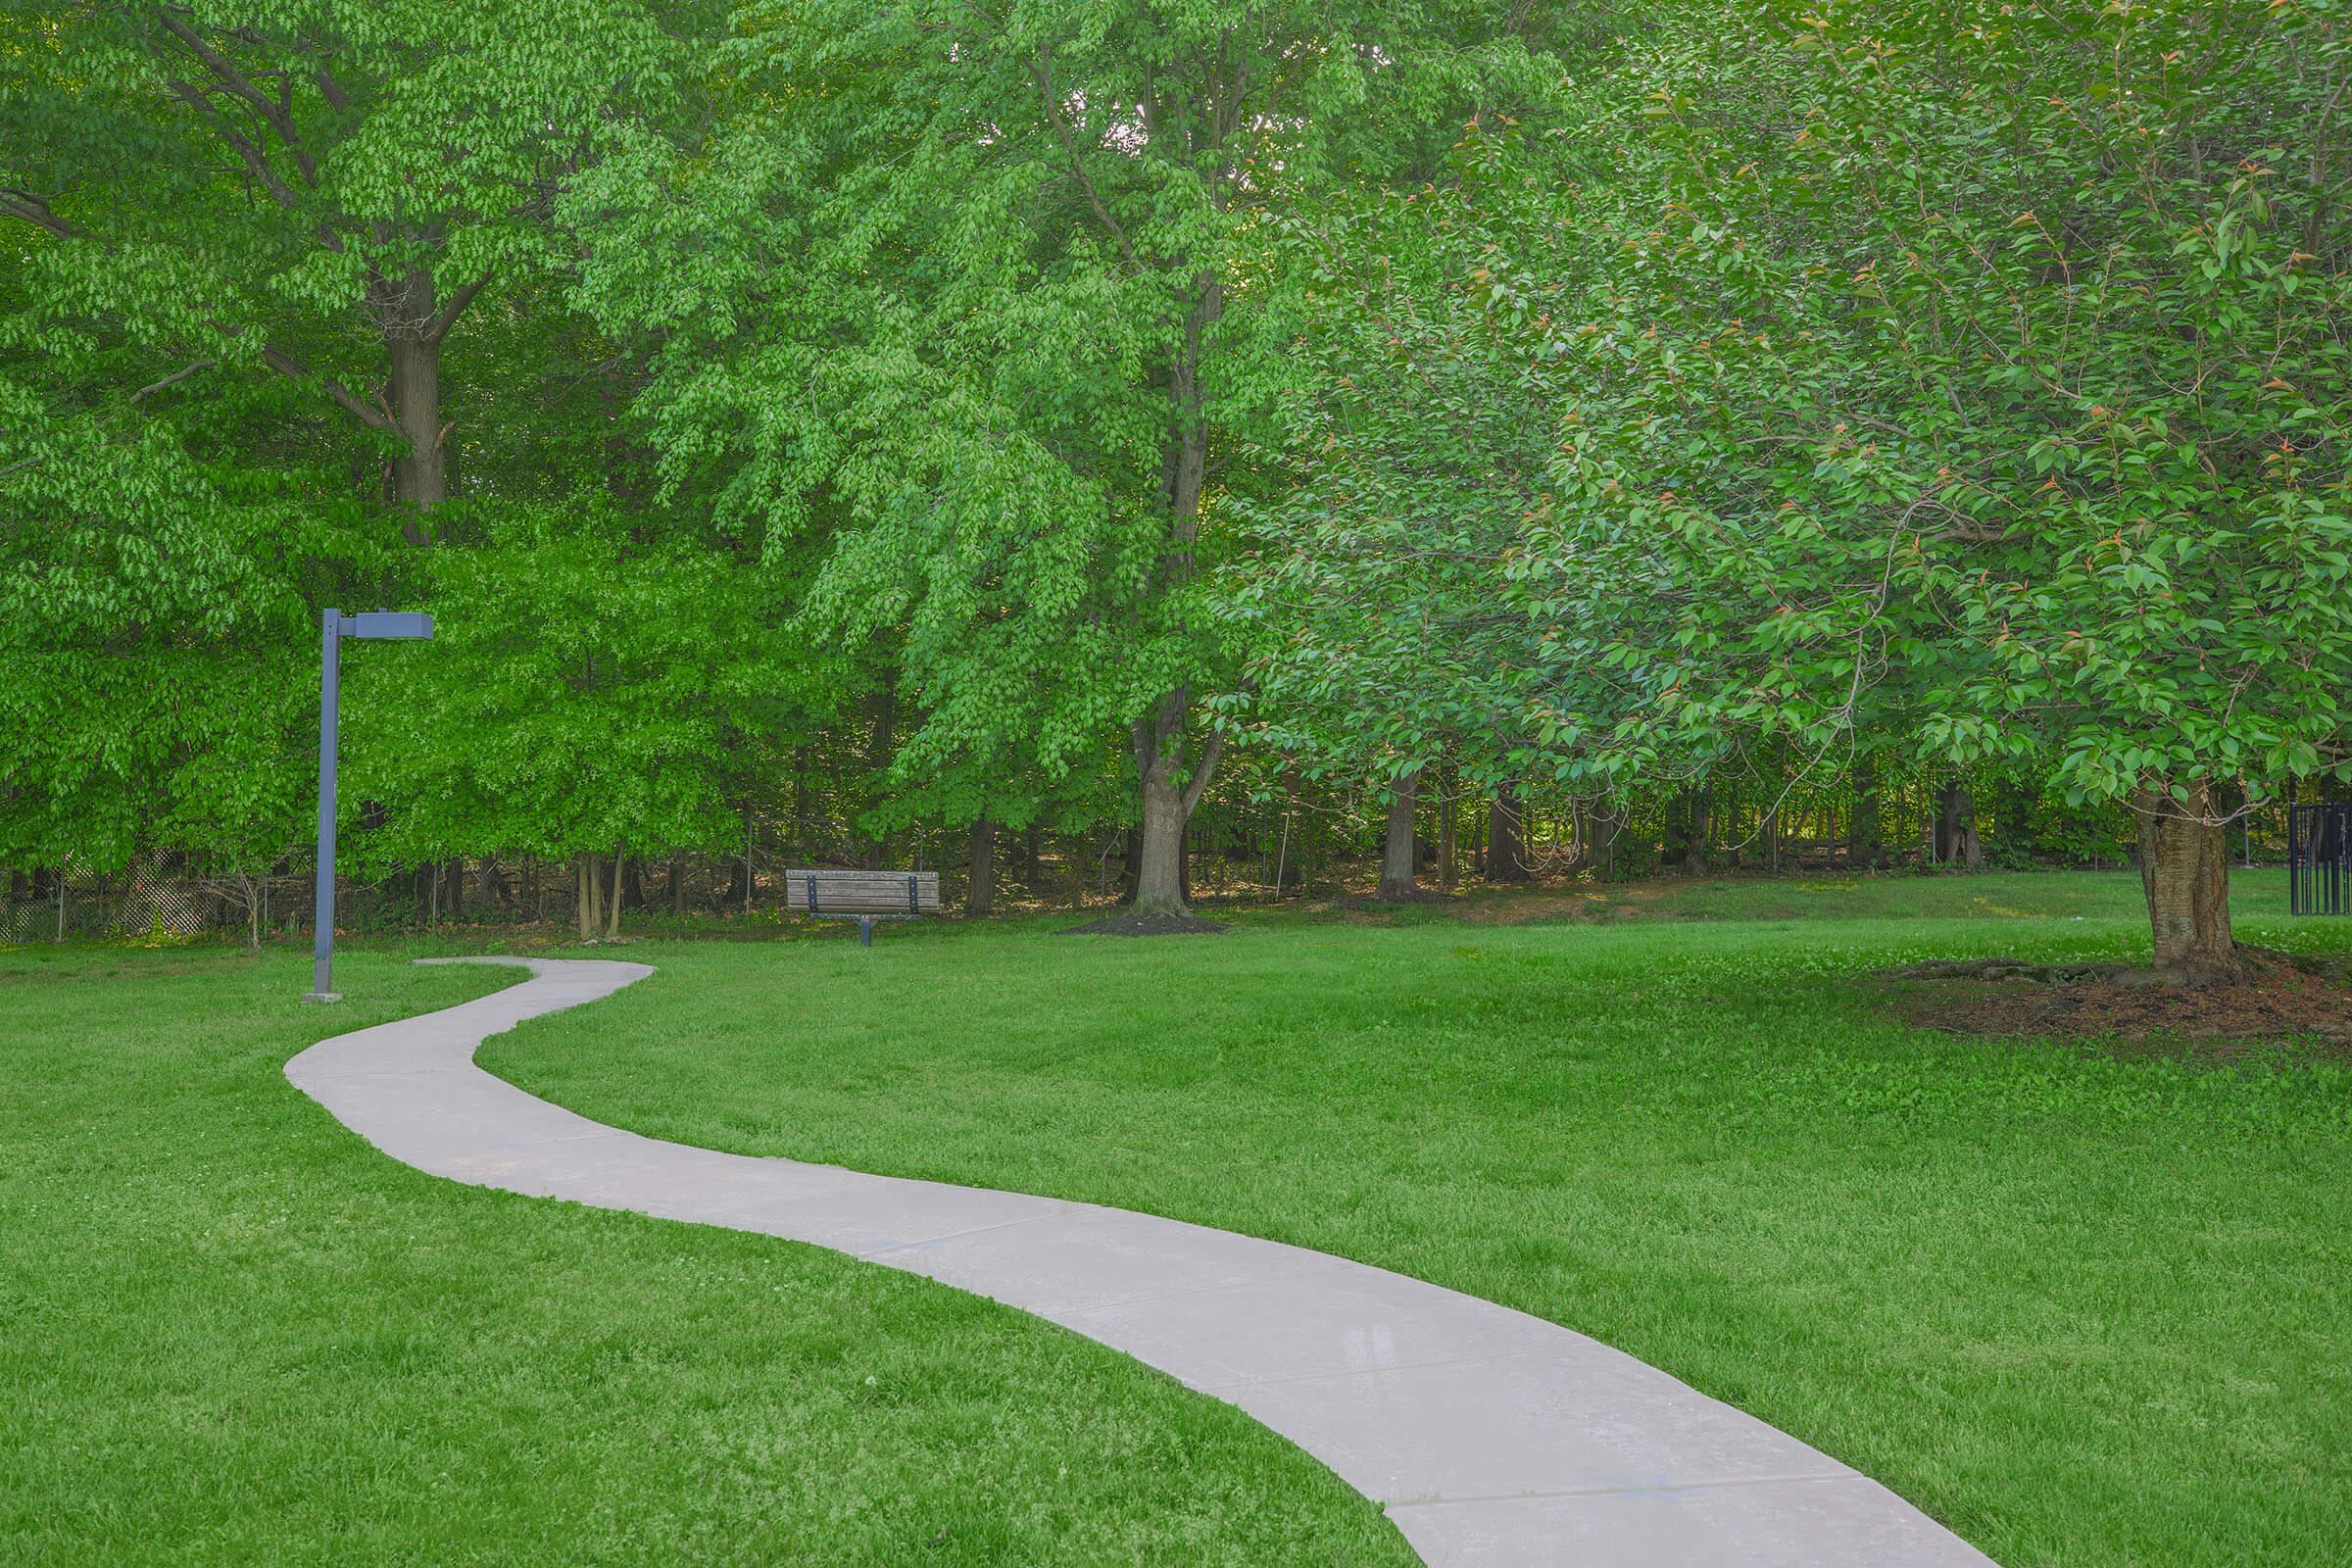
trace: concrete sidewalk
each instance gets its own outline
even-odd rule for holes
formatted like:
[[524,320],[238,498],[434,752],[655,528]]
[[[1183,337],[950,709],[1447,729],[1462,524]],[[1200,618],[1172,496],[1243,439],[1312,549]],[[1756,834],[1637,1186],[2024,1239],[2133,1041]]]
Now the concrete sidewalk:
[[1117,1348],[1254,1416],[1380,1503],[1426,1562],[1450,1568],[1957,1568],[1990,1561],[1877,1483],[1630,1356],[1549,1322],[1419,1281],[1326,1254],[1119,1209],[714,1152],[647,1139],[573,1115],[474,1066],[474,1047],[525,1018],[600,999],[654,972],[645,965],[611,960],[483,959],[528,966],[532,979],[471,1004],[324,1041],[289,1061],[287,1078],[389,1156],[455,1181],[808,1242],[983,1295]]

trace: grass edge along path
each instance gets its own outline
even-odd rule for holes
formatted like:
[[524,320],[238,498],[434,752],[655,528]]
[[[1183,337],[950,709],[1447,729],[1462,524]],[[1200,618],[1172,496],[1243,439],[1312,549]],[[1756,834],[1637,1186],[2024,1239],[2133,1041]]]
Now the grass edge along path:
[[[1214,942],[1102,943],[1044,939],[1052,923],[909,932],[863,955],[848,945],[639,944],[626,952],[663,971],[594,1014],[539,1020],[486,1048],[487,1066],[588,1116],[672,1141],[1111,1203],[1333,1251],[1547,1316],[1652,1362],[1886,1483],[2008,1565],[2294,1564],[2327,1559],[2352,1535],[2352,1395],[2338,1287],[2352,1256],[2352,1079],[2290,1045],[2224,1066],[2048,1043],[1956,1039],[1901,1026],[1841,977],[1876,964],[1949,954],[2122,955],[2145,940],[2107,878],[1960,878],[1961,912],[1795,921],[1466,927],[1419,915],[1393,929],[1259,920]],[[2342,938],[2255,908],[2248,938],[2307,944]]]
[[0,1559],[15,1564],[699,1563],[990,1564],[1148,1562],[1404,1564],[1412,1558],[1386,1520],[1312,1460],[1236,1412],[1094,1344],[962,1293],[785,1242],[459,1187],[388,1161],[284,1082],[281,1063],[317,1038],[465,1000],[509,982],[499,971],[412,968],[370,952],[344,960],[349,1002],[331,1012],[299,1004],[307,955],[208,950],[0,953]]
[[1566,1548],[1664,1565],[1727,1560],[1878,1568],[1892,1554],[1919,1568],[1992,1568],[1988,1560],[1884,1488],[1767,1427],[1570,1330],[1357,1262],[1143,1214],[1003,1191],[925,1183],[710,1151],[615,1132],[517,1089],[471,1061],[482,1041],[525,1019],[593,1005],[658,972],[627,960],[474,956],[421,961],[527,964],[532,980],[490,998],[319,1043],[286,1065],[287,1078],[393,1158],[457,1181],[795,1239],[941,1281],[1057,1322],[1241,1407],[1384,1505],[1410,1544],[1432,1563],[1501,1565],[1552,1560]]

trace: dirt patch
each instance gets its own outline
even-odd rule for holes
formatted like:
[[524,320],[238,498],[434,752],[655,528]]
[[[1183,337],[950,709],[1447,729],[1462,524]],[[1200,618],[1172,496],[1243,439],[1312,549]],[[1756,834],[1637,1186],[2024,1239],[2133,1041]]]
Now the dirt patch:
[[1605,919],[1613,915],[1612,895],[1623,896],[1624,889],[1614,888],[1608,892],[1537,890],[1505,892],[1487,890],[1456,901],[1458,918],[1468,923],[1494,925],[1531,925]]
[[1140,913],[1130,912],[1102,918],[1069,929],[1061,934],[1079,934],[1125,937],[1143,937],[1199,934],[1221,934],[1233,929],[1225,924],[1189,915],[1162,913]]
[[2249,955],[2252,982],[2235,986],[2170,986],[2149,970],[2114,963],[2042,964],[2004,958],[1910,965],[1873,975],[1871,982],[1899,1016],[1917,1026],[1978,1036],[2043,1036],[2133,1042],[2244,1042],[2287,1036],[2318,1036],[2329,1043],[2329,1054],[2352,1056],[2352,988],[2332,965],[2267,955]]
[[1375,893],[1344,893],[1331,900],[1333,908],[1349,911],[1395,909],[1409,906],[1449,904],[1459,902],[1458,895],[1417,886],[1407,897],[1386,900]]

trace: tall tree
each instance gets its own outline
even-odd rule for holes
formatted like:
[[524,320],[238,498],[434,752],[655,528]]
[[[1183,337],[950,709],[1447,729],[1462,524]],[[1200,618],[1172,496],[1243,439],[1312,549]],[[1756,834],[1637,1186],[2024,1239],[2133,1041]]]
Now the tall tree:
[[1653,670],[1650,735],[1785,734],[1815,757],[1843,752],[1872,693],[1930,761],[2039,763],[2070,798],[2126,802],[2138,817],[2156,964],[2180,979],[2232,981],[2243,973],[2228,921],[2224,800],[2261,801],[2300,777],[2352,774],[2352,510],[2345,502],[2352,444],[2352,213],[2342,116],[2352,51],[2335,10],[2244,1],[2200,8],[1893,5],[1714,9],[1652,40],[1648,143],[1662,154],[1653,223],[1625,242],[1622,286],[1562,336],[1587,381],[1563,472],[1582,504],[1544,570],[1595,596],[1595,558],[1639,563],[1682,623],[1666,658],[1655,641],[1620,639],[1611,657]]
[[[637,4],[258,3],[9,8],[0,24],[0,857],[109,871],[141,850],[176,850],[222,872],[267,866],[305,839],[320,605],[419,604],[435,583],[409,542],[472,507],[468,544],[485,540],[506,501],[575,488],[587,459],[603,459],[604,418],[579,419],[597,344],[564,315],[556,285],[567,247],[549,226],[552,192],[617,117],[646,115],[669,91],[673,46]],[[462,398],[445,395],[451,345],[462,343]],[[451,484],[451,453],[470,453],[466,482]]]
[[547,261],[546,210],[558,179],[582,159],[609,114],[662,79],[670,63],[664,36],[630,0],[481,4],[445,0],[226,0],[226,4],[94,4],[12,32],[24,43],[10,69],[23,88],[0,97],[0,210],[56,241],[33,259],[61,302],[98,306],[160,364],[157,384],[253,371],[284,376],[357,423],[386,455],[383,479],[412,544],[425,539],[425,515],[450,494],[441,357],[449,333],[496,280],[529,275]]
[[1343,192],[1279,225],[1259,332],[1280,336],[1287,367],[1280,443],[1257,455],[1256,483],[1233,485],[1228,506],[1241,522],[1244,547],[1229,565],[1220,597],[1252,653],[1237,735],[1300,760],[1304,776],[1370,790],[1390,803],[1382,896],[1406,897],[1413,891],[1413,798],[1439,757],[1475,784],[1505,790],[1534,763],[1536,641],[1549,633],[1513,602],[1509,566],[1528,521],[1550,508],[1555,416],[1543,365],[1530,364],[1525,339],[1487,310],[1494,265],[1504,242],[1550,220],[1557,163],[1534,155],[1516,131],[1473,124],[1432,178],[1410,186]]
[[1514,8],[1151,3],[1124,11],[1069,0],[993,8],[932,0],[893,9],[827,0],[760,19],[741,43],[742,101],[716,145],[690,153],[651,143],[581,189],[605,236],[590,274],[605,318],[667,334],[653,399],[675,475],[725,468],[724,507],[782,540],[820,532],[834,543],[809,596],[807,624],[837,643],[904,648],[906,707],[922,718],[901,744],[909,766],[934,777],[1033,767],[1048,781],[1092,756],[1107,729],[1127,745],[1142,834],[1137,905],[1148,911],[1181,906],[1184,828],[1216,768],[1222,743],[1203,703],[1233,679],[1232,657],[1204,600],[1204,568],[1216,555],[1221,432],[1280,393],[1280,361],[1244,352],[1228,330],[1253,218],[1335,179],[1429,158],[1494,76],[1534,81],[1524,51],[1502,38]]

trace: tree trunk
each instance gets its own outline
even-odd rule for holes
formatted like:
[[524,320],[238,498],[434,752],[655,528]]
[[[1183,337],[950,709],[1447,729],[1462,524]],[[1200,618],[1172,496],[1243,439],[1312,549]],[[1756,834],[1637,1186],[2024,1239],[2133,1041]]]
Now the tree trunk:
[[1705,875],[1709,869],[1708,853],[1712,827],[1712,807],[1711,790],[1700,789],[1690,793],[1689,800],[1689,833],[1683,868],[1690,875]]
[[2248,975],[2233,942],[2229,906],[2229,860],[2226,828],[2220,823],[2209,780],[2190,784],[2186,803],[2175,800],[2166,789],[2151,784],[2134,793],[2133,802],[2143,892],[2150,915],[2155,969],[2180,984],[2212,985],[2242,983]]
[[[1152,714],[1135,722],[1132,739],[1140,775],[1142,843],[1137,869],[1135,907],[1140,913],[1181,913],[1185,906],[1185,828],[1216,765],[1220,741],[1212,735],[1186,781],[1184,748],[1192,696],[1180,686],[1163,697]],[[1192,279],[1192,302],[1185,318],[1183,339],[1167,368],[1167,430],[1159,494],[1168,517],[1160,584],[1167,593],[1181,593],[1195,578],[1200,499],[1205,479],[1207,425],[1200,369],[1206,334],[1221,316],[1225,297],[1218,274],[1204,267]]]
[[1132,738],[1141,780],[1142,813],[1139,844],[1135,856],[1134,907],[1142,913],[1182,913],[1187,903],[1186,827],[1221,759],[1222,737],[1212,733],[1185,779],[1185,721],[1191,707],[1189,694],[1181,687],[1163,699],[1152,716],[1133,723]]
[[1938,863],[1977,866],[1983,863],[1983,852],[1974,823],[1974,803],[1970,793],[1956,781],[1945,785],[1941,793],[1936,829],[1935,858]]
[[1172,768],[1164,758],[1144,773],[1142,792],[1143,820],[1137,846],[1134,907],[1142,913],[1182,913],[1185,907],[1183,856],[1185,837],[1184,792],[1174,782]]
[[[441,339],[398,332],[386,336],[386,347],[390,363],[390,405],[404,447],[394,464],[393,486],[395,499],[403,505],[402,532],[412,546],[427,542],[423,516],[447,500],[447,466],[440,408],[439,368]],[[429,318],[433,299],[430,273],[421,270],[401,293],[403,311],[417,310]]]
[[1393,780],[1385,833],[1383,862],[1376,897],[1384,901],[1397,902],[1410,901],[1417,895],[1414,824],[1415,808],[1420,774],[1418,768]]
[[366,310],[385,344],[389,372],[380,414],[368,412],[355,399],[342,400],[371,427],[385,430],[384,415],[389,415],[389,433],[398,436],[403,446],[392,466],[392,497],[403,506],[402,536],[414,546],[427,543],[426,515],[446,500],[449,488],[447,431],[441,413],[440,358],[446,335],[487,280],[487,272],[441,300],[430,266],[419,265],[397,276],[372,275],[366,292]]
[[576,910],[579,940],[583,943],[594,942],[600,925],[597,892],[597,878],[593,856],[583,853],[577,857],[576,877],[577,890]]
[[617,941],[622,910],[626,866],[625,855],[617,845],[613,857],[610,894],[606,901],[607,923],[605,937],[608,942]]
[[1605,878],[1614,875],[1616,846],[1626,824],[1628,809],[1622,802],[1595,806],[1591,814],[1593,839],[1590,858]]
[[684,856],[682,851],[673,851],[669,858],[667,890],[672,906],[673,917],[682,917],[685,912]]
[[975,819],[971,827],[970,858],[966,892],[966,913],[977,916],[986,916],[992,912],[995,878],[996,824],[988,818]]
[[1849,867],[1875,867],[1881,862],[1881,813],[1874,759],[1866,756],[1855,760],[1851,780],[1852,800],[1848,822],[1847,858]]
[[1521,840],[1522,814],[1514,786],[1504,784],[1497,789],[1490,808],[1485,869],[1486,879],[1491,883],[1524,883],[1530,878]]
[[1441,796],[1438,814],[1438,870],[1441,889],[1450,893],[1458,882],[1457,858],[1458,855],[1456,794],[1449,779]]

